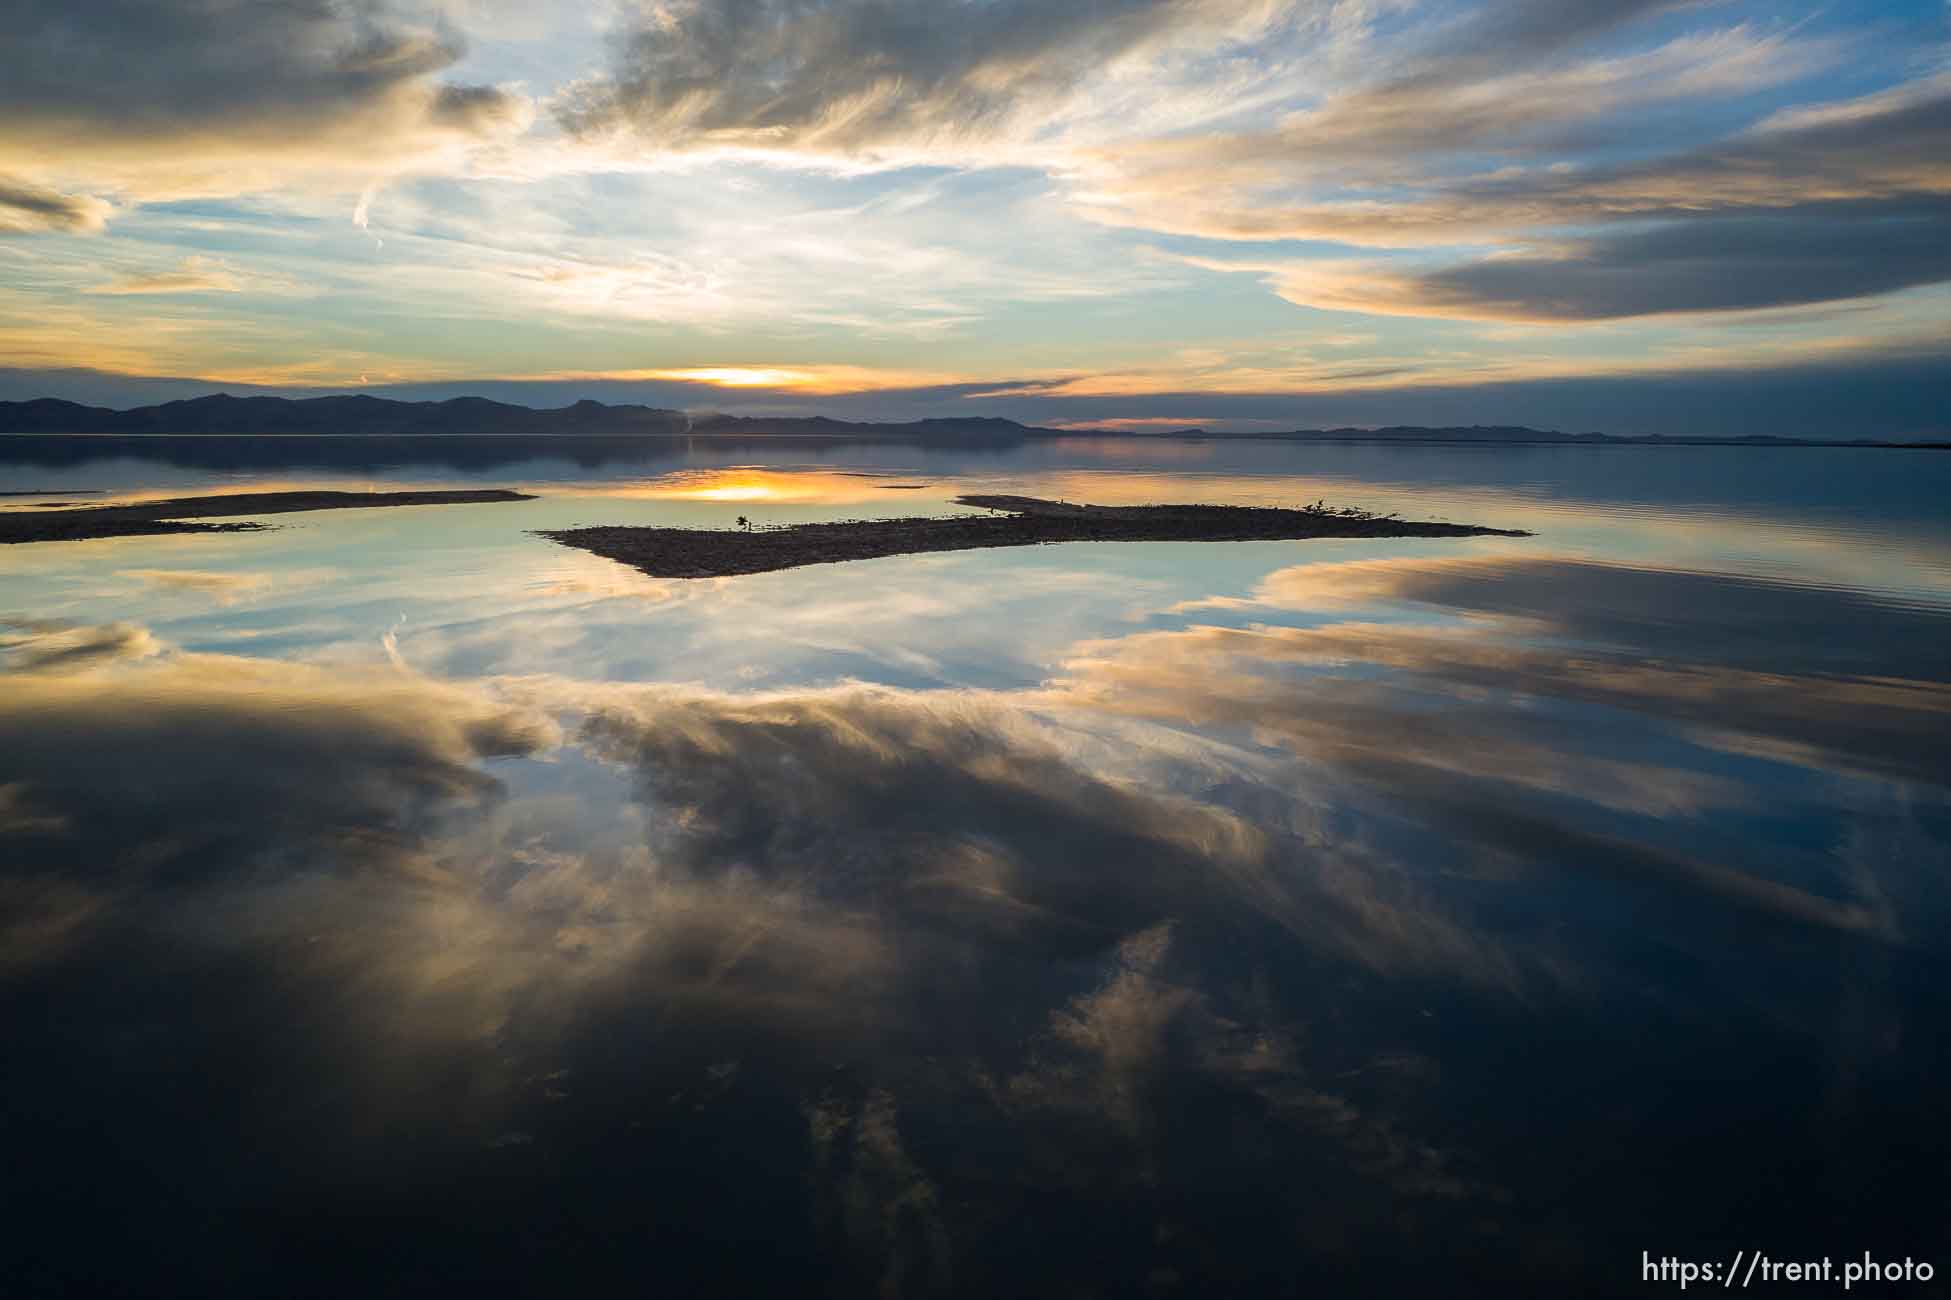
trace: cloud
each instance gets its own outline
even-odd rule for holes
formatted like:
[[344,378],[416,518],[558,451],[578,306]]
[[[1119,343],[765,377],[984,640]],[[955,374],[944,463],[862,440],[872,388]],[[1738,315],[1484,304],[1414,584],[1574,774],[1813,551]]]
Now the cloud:
[[243,286],[236,274],[219,260],[201,256],[185,257],[174,270],[127,273],[112,280],[89,288],[86,292],[103,295],[130,295],[204,293],[210,292],[233,293],[241,291]]
[[[1825,59],[1822,49],[1741,28],[1682,36],[1647,51],[1539,67],[1533,61],[1558,47],[1558,40],[1468,56],[1449,55],[1408,76],[1334,96],[1320,106],[1288,115],[1275,133],[1233,141],[1232,152],[1257,165],[1280,160],[1304,170],[1331,159],[1343,167],[1403,168],[1421,155],[1474,151],[1523,157],[1582,136],[1604,133],[1603,120],[1625,113],[1645,113],[1664,103],[1742,92],[1795,79]],[[1618,21],[1630,19],[1630,6],[1619,6]],[[1591,29],[1582,23],[1569,30],[1586,37]]]
[[885,148],[956,150],[1031,131],[1077,108],[1085,87],[1181,42],[1211,48],[1263,32],[1278,11],[1264,0],[1119,0],[1087,6],[1055,7],[1019,0],[991,3],[954,0],[922,12],[871,0],[681,0],[648,8],[618,41],[614,69],[571,87],[556,108],[565,129],[584,137],[626,132],[656,149],[740,146],[759,150],[846,154]]
[[[608,71],[551,100],[563,120],[524,130],[530,106],[516,89],[475,86],[454,22],[478,23],[481,65],[568,74],[583,51],[512,65],[495,6],[318,5],[296,9],[183,0],[154,8],[175,25],[136,61],[158,107],[81,77],[1,123],[34,186],[136,206],[147,198],[261,191],[312,214],[319,194],[386,229],[386,249],[338,247],[325,227],[235,267],[298,263],[325,316],[269,320],[242,268],[49,266],[3,343],[29,363],[204,374],[214,381],[330,385],[502,378],[667,385],[673,402],[764,404],[768,410],[894,388],[912,414],[938,414],[969,391],[1098,394],[1339,394],[1564,377],[1641,362],[1656,372],[1761,356],[1754,338],[1708,350],[1654,331],[1792,304],[1828,305],[1940,283],[1941,125],[1933,125],[1939,78],[1808,108],[1813,77],[1887,39],[1709,7],[1132,1],[1082,10],[970,2],[935,6],[925,26],[865,0],[620,5]],[[1225,265],[1259,275],[1294,303],[1367,313],[1560,325],[1650,319],[1614,350],[1561,334],[1525,353],[1398,326],[1376,356],[1264,343],[1250,362],[1193,368],[1149,359],[1163,303],[1269,296],[1195,272]],[[1221,240],[1324,240],[1424,254],[1350,263],[1346,251],[1260,250],[1237,261],[1146,252],[1078,217]],[[410,328],[425,311],[505,311],[511,293],[536,312],[537,345],[490,356],[451,332]],[[1095,345],[1051,374],[1046,323],[1089,316]],[[691,340],[660,361],[632,351],[629,323],[652,320]],[[401,309],[353,318],[324,352],[304,340],[363,293]],[[255,49],[260,37],[280,51],[233,79],[210,66],[223,48]],[[269,212],[146,213],[143,222],[257,225]],[[180,75],[264,98],[263,111],[172,87]],[[951,338],[964,365],[928,365],[912,344]],[[83,124],[40,149],[64,95]],[[1102,415],[1169,420],[1169,409],[1147,404]],[[162,311],[169,294],[195,292],[198,312]]]
[[96,233],[104,229],[112,208],[106,201],[90,196],[65,193],[22,178],[0,174],[0,235],[52,232],[71,233]]
[[[426,1101],[397,1078],[468,1063],[484,1112],[422,1117],[436,1128],[506,1132],[510,1062],[568,1058],[576,1074],[627,1067],[616,1087],[660,1098],[685,1062],[764,1052],[791,1074],[794,1054],[878,1056],[908,1035],[990,1034],[1049,1020],[1056,1045],[1094,1057],[1128,1124],[1141,1128],[1151,1074],[1203,1066],[1164,1042],[1170,1025],[1197,1005],[1201,1034],[1222,1032],[1200,997],[1158,980],[1166,933],[1203,948],[1226,934],[1301,935],[1331,951],[1422,970],[1473,952],[1401,894],[1393,907],[1363,897],[1359,877],[1335,882],[1331,916],[1283,898],[1316,896],[1292,855],[1227,808],[1095,774],[1049,731],[999,700],[852,689],[767,697],[537,679],[473,686],[220,656],[167,653],[146,661],[13,676],[0,696],[0,917],[9,956],[58,995],[148,1000],[126,972],[251,968],[259,977],[219,1006],[198,1002],[199,1026],[302,1022],[307,1040],[359,1043],[295,1083],[287,1038],[255,1031],[230,1042],[232,1071],[401,1113]],[[481,766],[494,757],[542,756],[579,765],[584,747],[628,777],[615,802],[585,764],[572,794],[516,795]],[[1109,954],[1125,974],[1074,1001],[1093,957]],[[551,713],[588,714],[568,744]],[[214,1049],[197,1029],[175,1045],[193,1057]]]
[[1951,203],[1906,215],[1825,213],[1660,225],[1427,271],[1399,271],[1377,264],[1295,263],[1276,272],[1272,279],[1280,296],[1303,306],[1375,314],[1536,323],[1555,323],[1694,313],[1748,311],[1861,298],[1951,279],[1951,244],[1944,235]]
[[1032,714],[1010,696],[848,688],[777,696],[738,697],[673,689],[601,692],[584,736],[597,752],[632,769],[657,828],[653,857],[694,870],[730,863],[940,936],[981,936],[997,953],[1085,954],[1170,918],[1189,936],[1236,924],[1274,930],[1312,950],[1390,973],[1432,972],[1500,988],[1524,982],[1522,964],[1465,932],[1440,906],[1394,874],[1213,799],[1172,793],[1217,779],[1212,769],[1182,756],[1183,738],[1163,732],[1090,742],[1081,698],[1031,696]]
[[[1172,150],[1171,133],[1304,97],[1364,60],[1381,7],[1358,3],[1268,3],[1263,0],[1131,0],[1063,10],[1026,3],[949,3],[921,20],[873,0],[749,0],[723,5],[688,1],[647,7],[617,41],[612,70],[572,86],[556,106],[565,128],[584,137],[626,132],[654,147],[679,150],[732,146],[788,155],[993,156],[997,143],[1010,139],[1060,161],[1065,150],[1108,135]],[[1429,15],[1405,67],[1384,61],[1380,83],[1333,99],[1311,115],[1322,131],[1309,135],[1306,110],[1289,116],[1296,153],[1337,133],[1327,120],[1337,114],[1374,121],[1400,104],[1400,119],[1426,121],[1439,96],[1569,48],[1673,5],[1636,0],[1629,5],[1489,5],[1452,20]],[[1716,42],[1679,43],[1651,58],[1687,64],[1679,81],[1713,64],[1744,63],[1724,75],[1751,78],[1769,60],[1728,48],[1743,38],[1739,32]],[[1543,86],[1497,119],[1507,129],[1548,108],[1552,116],[1595,112],[1593,76],[1584,76],[1582,102]],[[1615,81],[1644,88],[1665,71],[1628,58],[1611,67]]]
[[[1534,165],[1565,151],[1548,131],[1567,120],[1618,112],[1650,98],[1692,99],[1800,75],[1830,51],[1739,29],[1680,37],[1650,52],[1537,72],[1517,65],[1479,76],[1422,75],[1354,90],[1268,130],[1133,142],[1118,152],[1125,183],[1104,197],[1143,196],[1150,186],[1185,207],[1179,223],[1158,211],[1159,229],[1239,239],[1336,239],[1350,243],[1471,242],[1497,232],[1644,215],[1681,216],[1711,211],[1764,209],[1843,199],[1944,193],[1950,176],[1941,162],[1949,77],[1932,75],[1850,101],[1778,114],[1697,148],[1615,163]],[[1296,204],[1294,188],[1351,188],[1350,161],[1371,163],[1395,193]],[[1488,172],[1465,151],[1485,146],[1520,163]],[[1424,153],[1464,156],[1458,166],[1432,167]],[[1237,227],[1219,216],[1236,199]]]
[[[1728,866],[1728,858],[1650,835],[1596,829],[1617,819],[1592,812],[1692,821],[1713,808],[1740,805],[1737,787],[1704,769],[1625,747],[1611,734],[1604,749],[1583,743],[1593,732],[1555,713],[1514,714],[1498,702],[1508,694],[1605,706],[1682,722],[1698,745],[1800,765],[1926,781],[1944,756],[1934,738],[1951,703],[1944,690],[1821,688],[1821,683],[1692,667],[1665,669],[1483,644],[1480,633],[1437,633],[1395,625],[1333,625],[1312,629],[1194,629],[1140,635],[1084,648],[1058,686],[1090,708],[1208,729],[1234,729],[1303,758],[1348,785],[1350,798],[1380,817],[1406,817],[1468,861],[1504,862],[1523,871],[1610,876],[1721,901],[1761,917],[1894,939],[1899,931],[1873,900],[1834,899],[1776,878],[1773,863]],[[1391,670],[1386,683],[1363,680],[1375,666]],[[1720,845],[1737,862],[1735,845]]]
[[[1938,438],[1951,431],[1951,341],[1934,323],[1913,322],[1888,304],[1851,313],[1839,322],[1832,307],[1786,323],[1768,312],[1735,317],[1751,328],[1730,334],[1728,318],[1666,319],[1658,336],[1622,339],[1626,354],[1562,353],[1553,348],[1559,335],[1484,336],[1439,354],[1393,351],[1373,358],[1290,337],[1250,341],[1244,353],[1178,349],[1085,373],[1038,375],[1033,371],[953,385],[892,389],[875,384],[875,375],[840,377],[841,395],[606,378],[399,380],[367,389],[400,400],[446,400],[471,395],[538,406],[563,406],[584,399],[752,415],[909,422],[952,411],[1037,425],[1097,427],[1101,422],[1143,419],[1220,429],[1292,430],[1396,425],[1522,425],[1545,430],[1690,437]],[[0,366],[0,395],[20,401],[53,395],[94,405],[133,406],[212,392],[250,390],[249,380],[220,370],[197,380],[139,357],[113,370]],[[277,385],[259,390],[285,396],[311,396],[338,365],[261,377]],[[0,338],[34,360],[47,332],[39,323]],[[76,346],[96,347],[100,324],[72,323]],[[144,339],[170,338],[170,322],[159,317],[144,322]],[[1812,334],[1774,328],[1789,322],[1849,330]],[[1607,325],[1612,331],[1653,329],[1652,323]],[[255,455],[265,467],[279,463],[270,451]],[[390,359],[371,357],[376,379]],[[1157,456],[1165,445],[1127,449]]]
[[1559,49],[1646,17],[1686,7],[1690,0],[1514,0],[1510,3],[1483,7],[1469,12],[1458,33],[1446,33],[1443,42],[1449,57],[1463,63],[1478,59],[1496,61]]
[[[217,943],[253,943],[252,926],[286,933],[348,904],[413,904],[444,877],[433,845],[458,810],[492,807],[502,787],[477,769],[480,759],[545,750],[560,738],[546,716],[510,708],[477,691],[405,677],[335,674],[296,664],[169,652],[145,629],[127,624],[72,628],[16,622],[0,667],[0,830],[7,867],[0,875],[0,942],[25,964],[56,962],[119,938],[153,948],[157,934],[212,906],[243,927]],[[167,945],[197,944],[179,933]]]
[[[1133,791],[1088,775],[1011,711],[946,693],[933,699],[860,689],[755,699],[674,691],[621,692],[592,715],[583,735],[598,753],[631,766],[665,833],[655,848],[659,859],[693,866],[738,861],[770,877],[782,873],[851,899],[922,908],[1059,942],[1100,946],[1110,934],[1154,923],[1171,907],[1228,886],[1262,894],[1268,847],[1250,827],[1224,810]],[[1099,876],[1087,864],[1108,859],[1125,864],[1116,881]]]
[[1733,139],[1688,154],[1610,167],[1527,172],[1432,186],[1426,194],[1385,205],[1371,202],[1284,211],[1276,205],[1262,208],[1240,238],[1326,237],[1352,243],[1541,242],[1523,232],[1578,225],[1633,223],[1622,230],[1544,240],[1542,249],[1522,247],[1458,265],[1402,271],[1383,265],[1289,264],[1278,274],[1279,291],[1294,301],[1349,311],[1537,321],[1596,319],[1689,311],[1741,310],[1853,298],[1951,279],[1942,233],[1951,208],[1951,79],[1941,76],[1859,99],[1777,115]]
[[[222,876],[240,865],[213,848],[269,833],[320,854],[344,837],[403,829],[441,800],[483,798],[496,784],[473,769],[478,758],[535,752],[556,742],[554,727],[544,716],[503,706],[477,692],[394,675],[364,678],[276,662],[165,652],[147,629],[118,624],[39,633],[13,652],[0,726],[7,739],[6,779],[23,781],[67,821],[94,836],[141,835],[168,821],[181,831],[165,859],[149,855],[145,871],[165,866]],[[279,828],[253,829],[245,809],[278,808]],[[397,840],[382,857],[407,848]]]
[[27,794],[25,782],[16,782],[0,786],[0,835],[17,835],[63,833],[69,829],[69,822],[64,818],[37,811]]
[[1932,608],[1849,587],[1565,557],[1537,558],[1504,555],[1419,561],[1365,561],[1301,566],[1277,571],[1262,582],[1255,595],[1270,606],[1293,609],[1330,609],[1382,600],[1412,602],[1450,612],[1506,620],[1517,630],[1531,625],[1570,642],[1662,651],[1682,661],[1749,670],[1866,678],[1892,676],[1931,682],[1951,682],[1951,658],[1938,643],[1945,616]]
[[526,124],[530,113],[522,96],[496,87],[442,84],[436,77],[460,57],[461,45],[451,26],[424,23],[379,0],[330,0],[298,5],[263,4],[247,0],[82,0],[74,5],[27,0],[12,7],[8,40],[0,54],[0,142],[18,166],[40,175],[77,176],[135,199],[234,194],[323,173],[348,175],[398,172]]
[[[219,604],[228,605],[271,588],[273,580],[270,574],[202,570],[129,569],[116,571],[118,576],[134,579],[166,591],[182,592],[208,596]],[[316,579],[319,574],[286,574],[279,575],[284,586]]]
[[[1553,221],[1545,194],[1557,190],[1569,221],[1584,170],[1570,164],[1539,166],[1543,160],[1588,152],[1624,129],[1607,125],[1622,118],[1636,121],[1658,109],[1798,79],[1838,56],[1833,45],[1738,28],[1686,34],[1643,52],[1552,63],[1555,46],[1470,55],[1447,53],[1416,61],[1406,71],[1336,91],[1283,117],[1277,126],[1131,139],[1083,157],[1085,213],[1105,221],[1216,239],[1311,239],[1384,246],[1434,242],[1486,242]],[[1704,168],[1717,151],[1741,149],[1739,136],[1696,153],[1594,169],[1594,178],[1658,177],[1668,169]],[[1744,186],[1764,180],[1751,165]],[[1486,173],[1486,158],[1507,164]]]
[[[899,1130],[897,1097],[883,1089],[872,1089],[856,1107],[831,1097],[803,1105],[814,1155],[814,1184],[827,1231],[871,1262],[878,1264],[880,1294],[898,1294],[919,1282],[929,1293],[948,1294],[952,1277],[953,1245],[941,1192],[922,1165],[907,1150]],[[851,1129],[851,1142],[838,1140]]]
[[[1192,936],[1243,923],[1384,969],[1458,968],[1504,983],[1512,973],[1409,891],[1375,884],[1356,868],[1313,861],[1302,841],[1260,829],[1231,808],[1132,779],[1110,779],[1070,726],[1038,721],[1008,698],[850,688],[763,697],[525,678],[489,687],[166,650],[141,628],[60,629],[38,624],[17,634],[0,719],[0,771],[22,880],[68,880],[66,864],[85,861],[86,908],[102,925],[131,925],[173,891],[227,895],[241,888],[359,889],[452,914],[462,929],[442,941],[455,960],[477,961],[506,946],[579,955],[580,972],[547,973],[555,958],[525,958],[510,977],[569,981],[597,1002],[654,995],[687,1016],[734,1017],[770,1033],[846,1032],[951,996],[966,963],[1087,955],[1170,919]],[[482,760],[533,755],[580,762],[586,753],[622,769],[633,812],[608,820],[574,802],[497,812],[508,796]],[[586,716],[566,747],[557,717]],[[1140,762],[1181,764],[1169,747]],[[907,985],[881,978],[899,965]],[[54,921],[28,908],[31,927]]]
[[[1843,54],[1836,42],[1738,28],[1686,34],[1646,51],[1560,63],[1554,55],[1577,42],[1527,38],[1508,50],[1477,39],[1291,113],[1275,127],[1125,140],[1080,165],[1080,211],[1105,222],[1210,239],[1327,241],[1374,248],[1498,247],[1464,261],[1370,262],[1292,259],[1265,266],[1280,294],[1301,305],[1376,314],[1562,323],[1841,301],[1951,280],[1941,248],[1951,181],[1951,77],[1938,72],[1846,101],[1787,109],[1689,150],[1619,161],[1588,161],[1610,131],[1634,130],[1658,103],[1694,101],[1797,80]],[[1599,15],[1570,13],[1534,24],[1491,6],[1466,31],[1514,30],[1577,34]]]
[[428,120],[433,126],[474,136],[488,136],[519,131],[526,128],[532,117],[531,107],[525,97],[500,87],[485,85],[443,84],[436,89],[428,109]]
[[12,672],[56,672],[71,671],[117,661],[148,658],[160,652],[163,646],[145,627],[125,622],[96,625],[74,625],[45,620],[0,619],[0,666]]

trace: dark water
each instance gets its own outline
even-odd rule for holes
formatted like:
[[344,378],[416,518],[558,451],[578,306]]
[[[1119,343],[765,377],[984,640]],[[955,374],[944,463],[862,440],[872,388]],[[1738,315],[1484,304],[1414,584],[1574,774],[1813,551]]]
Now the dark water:
[[[1644,1258],[1880,1261],[1947,1259],[1951,950],[1951,455],[1843,450],[1391,448],[1082,440],[943,452],[896,445],[34,440],[0,444],[0,489],[166,495],[217,487],[487,483],[540,490],[534,503],[281,516],[276,532],[13,547],[0,556],[0,1087],[2,1295],[1642,1295],[1680,1290],[1643,1276]],[[940,510],[976,489],[1099,501],[1315,501],[1535,530],[1533,539],[1069,546],[901,558],[711,582],[656,582],[526,532],[577,523],[812,519]],[[1944,1294],[1913,1275],[1868,1294]]]

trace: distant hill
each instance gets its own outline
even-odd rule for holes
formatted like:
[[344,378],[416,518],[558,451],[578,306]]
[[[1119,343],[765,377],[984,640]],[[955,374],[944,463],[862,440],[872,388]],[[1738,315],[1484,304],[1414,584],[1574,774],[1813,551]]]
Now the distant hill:
[[119,411],[51,399],[0,403],[0,433],[113,434],[380,435],[448,435],[669,434],[683,432],[690,422],[685,413],[641,406],[611,406],[589,400],[564,408],[540,410],[471,396],[436,402],[406,402],[361,395],[295,399],[214,395]]
[[565,408],[539,409],[470,396],[442,401],[408,402],[362,395],[299,399],[215,395],[123,410],[88,406],[51,398],[0,403],[0,434],[355,436],[658,436],[691,435],[738,437],[801,436],[926,438],[953,442],[1011,440],[1058,431],[1032,429],[1009,420],[982,417],[921,420],[903,423],[857,423],[821,417],[744,417],[714,414],[695,416],[679,411],[635,405],[609,405],[587,399]]
[[88,406],[51,398],[0,403],[0,434],[78,435],[445,436],[721,437],[726,438],[810,437],[914,441],[963,446],[1004,446],[1031,439],[1088,436],[1103,437],[1409,443],[1944,446],[1940,443],[1827,442],[1760,436],[1730,439],[1614,436],[1598,433],[1571,434],[1513,426],[1343,428],[1244,433],[1178,429],[1163,434],[1115,429],[1049,429],[993,417],[932,418],[906,422],[853,422],[823,417],[746,417],[717,414],[700,415],[639,405],[610,405],[588,399],[563,408],[540,409],[471,397],[415,402],[360,395],[299,399],[215,395],[123,410]]
[[1515,426],[1391,426],[1375,428],[1349,427],[1269,433],[1211,433],[1199,430],[1184,430],[1174,435],[1214,438],[1237,438],[1337,442],[1342,441],[1428,443],[1575,444],[1772,445],[1795,446],[1822,445],[1909,445],[1874,443],[1863,440],[1846,443],[1827,442],[1819,443],[1804,439],[1758,435],[1729,438],[1673,437],[1662,435],[1623,436],[1592,432],[1573,434]]
[[1006,446],[1029,439],[1065,436],[1065,431],[1023,425],[1014,421],[993,417],[932,418],[905,422],[860,422],[837,420],[827,417],[747,417],[713,414],[694,417],[688,431],[691,435],[728,438],[817,437],[913,441],[966,446]]

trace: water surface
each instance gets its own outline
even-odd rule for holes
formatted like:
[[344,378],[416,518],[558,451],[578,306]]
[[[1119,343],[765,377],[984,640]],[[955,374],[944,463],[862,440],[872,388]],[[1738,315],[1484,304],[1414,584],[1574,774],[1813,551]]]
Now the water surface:
[[[13,546],[0,564],[0,1000],[10,1045],[3,1132],[23,1294],[322,1295],[678,1290],[727,1294],[1645,1294],[1640,1255],[1937,1256],[1944,1216],[1951,643],[1951,457],[1922,452],[1700,448],[1384,447],[1078,439],[957,451],[845,442],[27,440],[0,446],[0,490],[131,497],[288,487],[509,486],[535,502],[284,515],[272,532]],[[1084,500],[1342,504],[1537,532],[1534,538],[1070,545],[907,557],[711,581],[655,581],[527,531],[631,521],[715,526],[949,511],[964,491]]]

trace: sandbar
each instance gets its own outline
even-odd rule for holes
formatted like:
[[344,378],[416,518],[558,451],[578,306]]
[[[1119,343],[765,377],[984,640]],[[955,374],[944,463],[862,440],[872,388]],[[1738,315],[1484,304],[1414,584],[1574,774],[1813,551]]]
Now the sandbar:
[[909,554],[1080,541],[1249,541],[1333,538],[1529,536],[1523,531],[1451,523],[1410,521],[1353,510],[1317,506],[1300,509],[1196,504],[1179,505],[1097,506],[1016,496],[964,495],[956,502],[997,512],[992,514],[845,521],[738,530],[608,526],[540,531],[537,535],[623,563],[658,578],[705,578],[760,573],[803,566]]
[[100,505],[36,512],[0,512],[0,543],[21,543],[183,533],[253,531],[266,527],[252,522],[202,523],[203,519],[340,509],[503,502],[535,499],[530,495],[504,489],[375,492],[295,491],[231,494],[167,499],[118,505]]

